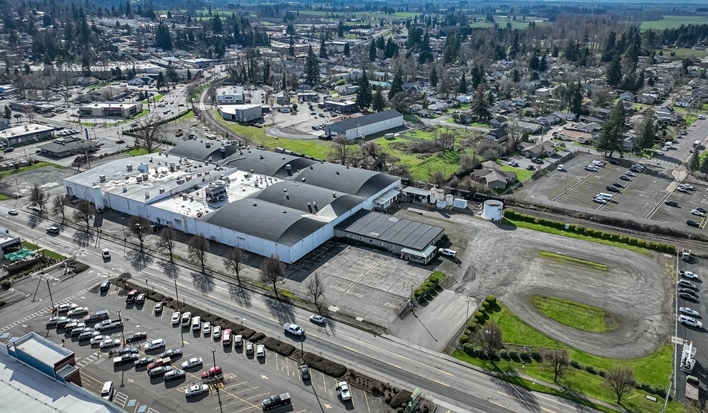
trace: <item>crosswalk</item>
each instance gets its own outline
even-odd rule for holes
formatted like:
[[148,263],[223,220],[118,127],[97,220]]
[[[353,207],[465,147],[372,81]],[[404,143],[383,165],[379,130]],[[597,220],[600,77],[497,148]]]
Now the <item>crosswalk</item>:
[[95,353],[82,359],[78,362],[75,364],[80,368],[84,368],[88,365],[92,363],[97,359],[99,358],[99,353]]
[[[7,326],[0,328],[0,333],[2,333],[35,318],[45,316],[50,316],[52,313],[52,306],[47,307],[20,319]],[[75,298],[79,297],[89,291],[88,289],[84,289],[66,298],[55,303],[56,306],[59,306],[60,304],[69,303]]]

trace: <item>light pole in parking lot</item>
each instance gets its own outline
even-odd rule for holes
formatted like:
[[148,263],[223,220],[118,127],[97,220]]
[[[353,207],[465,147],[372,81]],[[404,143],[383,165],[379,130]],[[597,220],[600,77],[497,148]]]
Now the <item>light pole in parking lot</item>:
[[[219,388],[217,384],[216,388],[217,396],[219,404],[220,412],[223,413],[223,409],[222,402],[220,398]],[[216,366],[215,354],[216,350],[214,349],[213,349],[212,350],[213,362],[215,368]]]

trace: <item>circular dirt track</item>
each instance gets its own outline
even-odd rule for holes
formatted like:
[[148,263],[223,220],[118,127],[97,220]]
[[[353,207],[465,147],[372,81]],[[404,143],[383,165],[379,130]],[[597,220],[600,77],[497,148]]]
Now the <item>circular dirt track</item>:
[[[454,216],[450,218],[464,225],[468,241],[461,258],[464,271],[462,282],[457,284],[456,292],[477,297],[493,294],[525,322],[554,339],[585,352],[612,358],[634,358],[653,353],[669,336],[671,327],[670,319],[671,301],[668,292],[673,287],[665,270],[657,262],[669,263],[676,258],[655,254],[640,254],[609,246],[523,229],[505,230],[488,223],[462,216]],[[584,332],[558,323],[540,314],[530,301],[533,294],[561,298],[602,308],[615,316],[619,324],[616,330],[605,333]],[[601,271],[587,266],[540,257],[538,251],[548,251],[608,265],[608,271]]]

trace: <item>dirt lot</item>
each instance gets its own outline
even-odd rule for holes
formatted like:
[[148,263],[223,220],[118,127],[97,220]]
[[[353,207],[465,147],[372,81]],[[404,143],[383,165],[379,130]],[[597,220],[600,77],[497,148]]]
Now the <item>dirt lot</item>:
[[[40,183],[40,187],[48,191],[63,186],[63,179],[75,174],[76,169],[66,168],[59,168],[49,166],[31,170],[8,176],[0,180],[0,189],[6,193],[16,194],[19,188],[20,194],[24,197],[29,196],[30,191],[34,183]],[[58,191],[51,191],[53,193]]]
[[[397,215],[444,226],[453,244],[452,248],[457,249],[461,264],[459,271],[449,268],[448,274],[457,275],[458,281],[454,288],[458,294],[481,298],[492,293],[526,322],[555,339],[587,352],[610,357],[627,358],[639,357],[654,351],[671,330],[671,321],[667,315],[670,311],[671,301],[667,288],[673,290],[665,266],[670,266],[674,258],[661,255],[643,255],[603,245],[522,229],[504,229],[490,223],[461,214],[445,217],[438,212],[416,211],[399,211]],[[549,320],[536,311],[528,299],[534,294],[553,296],[600,307],[617,316],[620,321],[619,329],[607,334],[585,333]],[[547,251],[606,264],[608,271],[599,271],[565,263],[556,263],[540,257],[537,251]]]

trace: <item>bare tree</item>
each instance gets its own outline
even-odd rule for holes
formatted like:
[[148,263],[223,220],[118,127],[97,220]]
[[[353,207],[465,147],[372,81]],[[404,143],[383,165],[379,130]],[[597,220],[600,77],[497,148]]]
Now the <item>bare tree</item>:
[[90,222],[94,216],[94,212],[93,208],[89,202],[85,201],[81,201],[77,206],[77,208],[73,213],[72,217],[75,221],[79,222],[83,222],[86,224],[86,228],[85,232],[89,233],[90,227]]
[[572,371],[570,368],[570,359],[568,353],[565,349],[551,349],[544,352],[543,359],[549,371],[553,372],[554,378],[554,383],[558,383],[558,379],[564,377]]
[[324,298],[326,287],[324,283],[319,276],[316,271],[311,278],[307,281],[306,288],[309,296],[313,301],[315,305],[319,312],[321,312],[320,305],[317,301],[321,298]]
[[136,122],[134,130],[136,137],[136,144],[141,147],[146,149],[150,154],[159,147],[161,143],[166,137],[165,125],[160,123],[162,121],[156,113],[147,116]]
[[623,395],[630,392],[635,383],[633,367],[628,366],[617,366],[610,369],[605,376],[605,384],[617,397],[617,404],[621,404],[621,400]]
[[361,145],[360,150],[362,156],[370,156],[376,159],[381,153],[381,148],[378,144],[373,141],[366,141]]
[[171,227],[167,226],[162,229],[159,235],[159,238],[157,242],[157,246],[158,250],[163,252],[167,252],[169,255],[170,262],[174,262],[174,249],[176,245],[176,231]]
[[135,237],[139,242],[140,252],[143,253],[144,249],[144,243],[147,236],[150,232],[151,228],[151,222],[145,218],[140,216],[132,216],[129,221],[128,226],[131,236]]
[[277,287],[278,282],[283,279],[284,275],[284,267],[280,260],[278,256],[272,255],[265,259],[262,264],[260,270],[260,278],[261,282],[271,284],[275,293],[277,298],[279,298]]
[[495,321],[490,321],[476,329],[475,333],[472,339],[473,342],[483,348],[486,355],[490,358],[494,355],[495,351],[500,350],[503,346],[503,334],[501,329]]
[[240,273],[245,267],[244,263],[247,257],[247,253],[242,249],[236,246],[227,251],[226,257],[223,260],[225,267],[229,270],[234,272],[236,276],[239,286],[241,286]]
[[49,199],[49,197],[45,190],[37,183],[34,183],[30,191],[30,202],[36,204],[40,209],[40,215],[43,211]]
[[436,143],[439,148],[443,151],[448,151],[454,149],[455,137],[455,133],[446,129],[440,133],[436,137]]
[[334,138],[330,147],[329,156],[328,154],[329,159],[333,161],[345,165],[351,158],[355,156],[356,149],[356,145],[352,145],[352,143],[344,136],[339,136]]
[[65,194],[56,194],[52,199],[52,203],[51,212],[56,215],[62,215],[62,224],[65,219],[65,207],[68,202],[67,198]]
[[188,244],[188,250],[189,258],[192,262],[200,264],[202,274],[206,273],[205,269],[205,265],[207,254],[210,250],[210,243],[208,239],[201,235],[194,235],[190,240]]

